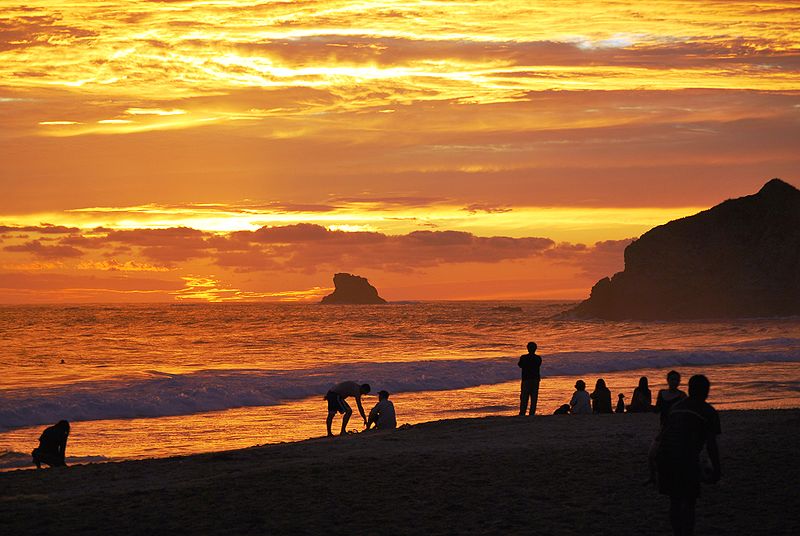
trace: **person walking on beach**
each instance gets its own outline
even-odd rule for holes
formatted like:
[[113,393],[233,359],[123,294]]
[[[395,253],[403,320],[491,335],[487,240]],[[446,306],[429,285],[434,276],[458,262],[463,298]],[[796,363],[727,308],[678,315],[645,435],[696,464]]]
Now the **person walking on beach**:
[[575,385],[576,391],[574,392],[570,402],[571,414],[591,414],[592,410],[590,400],[590,395],[586,391],[586,383],[582,380],[578,380]]
[[[700,494],[700,482],[716,483],[721,478],[721,468],[719,452],[716,438],[721,432],[719,415],[713,407],[706,402],[710,389],[710,382],[705,375],[695,375],[689,379],[689,396],[674,405],[668,415],[666,421],[657,455],[659,478],[659,492],[670,497],[669,517],[674,536],[689,536],[694,533],[695,513],[695,503]],[[705,474],[701,469],[699,456],[705,445],[712,466],[710,474]]]
[[326,394],[324,398],[328,403],[328,413],[326,421],[328,436],[333,436],[331,428],[333,419],[336,413],[343,414],[341,431],[341,435],[346,434],[346,428],[353,411],[345,399],[351,396],[355,398],[358,410],[366,427],[367,423],[367,418],[361,402],[362,395],[369,393],[371,389],[369,384],[359,384],[353,381],[346,381],[333,386]]
[[681,376],[679,372],[672,370],[667,373],[666,379],[668,385],[668,389],[663,389],[659,391],[654,411],[660,414],[660,424],[663,429],[672,406],[676,403],[686,398],[686,393],[678,388],[681,381]]
[[611,398],[611,392],[607,387],[603,378],[597,380],[595,389],[590,396],[592,403],[592,412],[596,414],[605,413],[612,413]]
[[395,409],[393,404],[389,399],[389,393],[384,390],[378,391],[379,402],[374,406],[370,412],[367,424],[368,431],[374,423],[377,430],[395,429],[397,425]]
[[681,376],[679,372],[675,370],[670,370],[666,376],[668,389],[659,390],[656,403],[653,410],[660,415],[660,430],[651,444],[648,454],[649,478],[644,484],[652,484],[656,482],[657,478],[657,465],[656,458],[662,435],[668,416],[673,405],[687,397],[686,393],[678,388],[681,381]]
[[45,429],[41,435],[39,441],[39,446],[32,451],[33,462],[37,468],[41,468],[42,463],[46,464],[52,467],[62,466],[66,467],[65,458],[65,454],[67,441],[70,431],[69,421],[61,420],[56,424]]
[[528,353],[519,357],[518,365],[521,369],[520,416],[524,416],[528,408],[528,403],[530,399],[530,406],[529,415],[534,415],[536,411],[540,381],[540,369],[542,362],[541,357],[536,354],[537,346],[536,342],[528,342],[527,347]]

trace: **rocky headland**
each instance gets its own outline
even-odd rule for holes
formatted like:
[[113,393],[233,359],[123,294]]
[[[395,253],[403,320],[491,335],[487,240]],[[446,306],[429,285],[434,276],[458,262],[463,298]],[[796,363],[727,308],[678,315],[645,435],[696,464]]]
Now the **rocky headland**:
[[592,288],[591,297],[565,314],[585,318],[661,320],[680,319],[789,316],[800,315],[800,190],[779,179],[771,179],[756,194],[726,201],[708,210],[654,228],[626,247],[624,271],[602,279]]
[[335,287],[334,292],[324,297],[321,301],[322,304],[384,304],[388,302],[380,297],[376,288],[370,284],[366,278],[346,273],[336,273],[333,279]]

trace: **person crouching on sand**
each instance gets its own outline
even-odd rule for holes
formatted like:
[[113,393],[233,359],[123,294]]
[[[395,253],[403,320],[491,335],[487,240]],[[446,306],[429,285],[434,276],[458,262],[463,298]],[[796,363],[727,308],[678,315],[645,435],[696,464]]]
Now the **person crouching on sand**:
[[571,414],[591,414],[592,412],[590,395],[586,391],[586,383],[582,380],[578,380],[575,385],[576,390],[573,395],[570,402]]
[[56,424],[45,429],[41,435],[39,441],[39,446],[32,451],[33,462],[37,468],[41,468],[42,463],[46,464],[52,467],[61,466],[66,466],[65,459],[65,454],[67,441],[70,431],[69,421],[61,420]]
[[341,431],[341,435],[346,434],[346,427],[353,411],[345,399],[351,396],[355,398],[358,410],[366,427],[367,423],[367,418],[361,402],[362,395],[369,393],[371,389],[369,384],[359,384],[353,381],[346,381],[333,386],[326,394],[324,398],[328,403],[328,413],[326,421],[327,429],[327,435],[332,437],[331,424],[336,413],[342,413],[343,417]]
[[389,399],[389,393],[384,390],[378,391],[379,402],[374,406],[370,412],[367,424],[368,431],[374,423],[376,429],[380,430],[395,429],[397,425],[395,409],[393,404]]

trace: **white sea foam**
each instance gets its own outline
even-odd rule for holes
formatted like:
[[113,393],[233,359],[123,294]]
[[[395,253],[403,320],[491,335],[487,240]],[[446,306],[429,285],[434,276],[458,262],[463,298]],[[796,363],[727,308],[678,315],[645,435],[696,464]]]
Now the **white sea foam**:
[[[34,467],[31,454],[14,451],[7,451],[0,451],[0,471],[19,468]],[[109,459],[103,456],[67,456],[65,460],[67,465],[108,461]]]
[[[266,406],[322,395],[337,381],[348,379],[371,383],[375,389],[386,389],[392,392],[411,392],[449,390],[505,382],[518,378],[519,372],[515,356],[484,359],[440,360],[380,363],[346,363],[309,370],[207,370],[186,374],[171,374],[152,370],[144,379],[85,382],[50,388],[15,389],[0,391],[0,431],[18,427],[52,423],[62,419],[74,421],[182,415],[247,406]],[[641,350],[626,352],[575,352],[545,355],[542,369],[543,376],[576,376],[592,373],[645,369],[712,365],[775,362],[800,362],[800,339],[771,340],[767,348],[780,347],[781,351],[693,351]],[[748,348],[746,340],[741,347]]]

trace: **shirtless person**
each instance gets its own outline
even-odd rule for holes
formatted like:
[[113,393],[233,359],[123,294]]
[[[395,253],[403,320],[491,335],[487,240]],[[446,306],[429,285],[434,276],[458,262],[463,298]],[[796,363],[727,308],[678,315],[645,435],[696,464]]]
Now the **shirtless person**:
[[370,392],[370,388],[369,384],[359,384],[353,381],[346,381],[333,386],[327,393],[324,398],[328,401],[328,413],[326,421],[328,436],[333,436],[331,429],[333,418],[336,413],[343,413],[343,418],[341,432],[342,435],[346,434],[346,426],[352,414],[352,410],[345,399],[351,396],[355,398],[359,412],[362,417],[365,427],[367,423],[367,418],[361,402],[361,396]]

